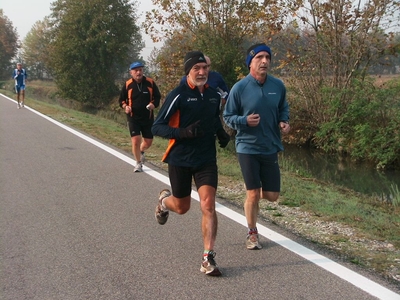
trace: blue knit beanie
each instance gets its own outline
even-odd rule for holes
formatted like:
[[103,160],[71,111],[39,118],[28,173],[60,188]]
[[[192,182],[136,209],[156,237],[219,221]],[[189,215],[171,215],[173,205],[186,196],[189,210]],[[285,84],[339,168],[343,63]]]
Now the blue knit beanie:
[[249,68],[251,61],[256,54],[262,51],[267,51],[272,59],[271,51],[269,47],[264,43],[259,43],[250,47],[247,51],[246,64],[248,68]]

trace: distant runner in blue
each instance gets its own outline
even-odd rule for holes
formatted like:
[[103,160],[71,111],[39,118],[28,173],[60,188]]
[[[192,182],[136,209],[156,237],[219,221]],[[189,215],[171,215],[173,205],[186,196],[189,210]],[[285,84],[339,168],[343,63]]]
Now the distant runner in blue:
[[[225,106],[226,100],[229,94],[229,89],[225,81],[220,73],[211,70],[211,61],[209,57],[205,55],[206,62],[209,69],[207,84],[217,90],[221,96],[221,106]],[[183,76],[181,80],[180,84],[184,84],[186,81],[186,76]]]
[[13,76],[12,76],[15,81],[15,88],[17,95],[17,107],[18,109],[22,107],[24,107],[24,99],[25,95],[26,81],[28,76],[26,70],[22,68],[22,64],[21,63],[17,63],[17,67],[13,72]]

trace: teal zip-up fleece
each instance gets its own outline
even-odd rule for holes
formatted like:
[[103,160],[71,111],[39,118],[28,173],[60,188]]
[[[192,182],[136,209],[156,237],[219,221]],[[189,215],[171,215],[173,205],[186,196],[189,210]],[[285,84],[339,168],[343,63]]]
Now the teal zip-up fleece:
[[[231,90],[223,113],[223,119],[228,126],[237,131],[235,144],[237,153],[250,154],[272,154],[278,152],[283,151],[283,146],[281,140],[281,134],[279,126],[279,122],[289,120],[289,106],[286,97],[286,88],[281,80],[270,75],[267,76],[267,80],[264,84],[260,84],[254,77],[249,74],[234,85]],[[255,127],[248,127],[246,117],[253,113],[260,115],[260,124]]]

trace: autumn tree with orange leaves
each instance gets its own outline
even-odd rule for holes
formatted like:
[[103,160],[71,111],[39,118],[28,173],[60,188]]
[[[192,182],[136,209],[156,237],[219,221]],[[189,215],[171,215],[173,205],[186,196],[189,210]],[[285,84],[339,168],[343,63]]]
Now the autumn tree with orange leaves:
[[154,58],[158,64],[159,78],[169,90],[183,75],[183,58],[186,52],[192,50],[201,50],[211,58],[213,69],[221,73],[230,87],[236,82],[239,76],[247,73],[244,62],[244,54],[249,45],[254,41],[258,40],[267,41],[274,33],[279,31],[284,21],[285,9],[282,1],[273,0],[269,1],[207,0],[190,1],[184,0],[152,0],[153,4],[161,9],[154,9],[146,14],[146,20],[143,24],[146,33],[150,35],[154,42],[164,42],[164,46],[157,53]]
[[2,9],[0,9],[0,79],[9,79],[12,73],[12,69],[15,67],[12,63],[12,59],[17,53],[19,47],[17,30],[9,19],[4,13]]

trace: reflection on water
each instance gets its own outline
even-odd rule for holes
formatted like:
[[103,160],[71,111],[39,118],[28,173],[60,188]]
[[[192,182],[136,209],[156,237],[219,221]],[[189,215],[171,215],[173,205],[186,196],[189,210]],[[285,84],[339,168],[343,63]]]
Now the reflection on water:
[[331,182],[340,186],[346,187],[361,193],[372,195],[388,195],[390,192],[390,186],[396,184],[400,189],[400,171],[395,171],[391,170],[382,172],[377,170],[372,166],[365,164],[351,162],[349,159],[342,159],[337,156],[320,153],[319,152],[290,145],[285,145],[285,151],[281,154],[283,159],[288,160],[290,164],[309,173],[313,177],[320,180]]

